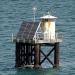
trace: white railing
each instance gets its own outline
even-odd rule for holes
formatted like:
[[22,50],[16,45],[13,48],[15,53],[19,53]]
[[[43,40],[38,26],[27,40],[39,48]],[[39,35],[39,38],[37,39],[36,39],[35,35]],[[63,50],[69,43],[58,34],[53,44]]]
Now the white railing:
[[56,40],[60,39],[58,40],[63,40],[63,36],[61,32],[56,32],[55,37]]
[[61,33],[57,32],[55,34],[55,39],[53,40],[54,39],[49,39],[48,40],[49,36],[46,36],[47,39],[44,39],[44,36],[45,34],[41,32],[37,32],[35,36],[35,40],[36,44],[38,41],[49,42],[62,42],[63,37]]
[[[49,36],[46,36],[47,39],[45,39],[45,34],[42,32],[37,32],[35,35],[34,41],[36,42],[34,43],[42,43],[40,42],[44,43],[45,41],[45,43],[56,42],[62,42],[63,38],[63,37],[62,33],[58,32],[55,33],[55,39],[53,40],[54,39],[49,39],[48,40]],[[16,39],[18,41],[22,39],[24,41],[26,40],[22,37],[18,38],[15,36],[14,35],[12,32],[12,36],[11,40],[13,43]]]

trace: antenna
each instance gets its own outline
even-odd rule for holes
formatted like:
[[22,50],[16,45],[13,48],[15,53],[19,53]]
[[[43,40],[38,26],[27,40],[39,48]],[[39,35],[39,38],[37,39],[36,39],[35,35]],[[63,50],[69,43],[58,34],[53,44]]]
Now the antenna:
[[34,23],[35,21],[35,15],[37,8],[35,7],[33,7],[34,19]]
[[12,34],[12,39],[11,39],[13,43],[13,32]]
[[50,14],[52,13],[48,11],[49,12],[47,12],[49,16]]

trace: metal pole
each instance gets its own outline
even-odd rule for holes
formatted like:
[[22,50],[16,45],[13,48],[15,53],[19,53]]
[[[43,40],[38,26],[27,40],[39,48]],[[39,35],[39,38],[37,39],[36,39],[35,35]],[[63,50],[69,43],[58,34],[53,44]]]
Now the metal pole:
[[34,19],[34,23],[35,21],[35,15],[37,8],[35,7],[33,7]]

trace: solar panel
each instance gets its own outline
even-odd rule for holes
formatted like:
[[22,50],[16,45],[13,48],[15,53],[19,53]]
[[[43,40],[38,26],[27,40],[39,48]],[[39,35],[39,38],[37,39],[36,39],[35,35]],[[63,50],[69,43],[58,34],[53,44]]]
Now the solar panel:
[[28,22],[24,21],[21,26],[17,35],[17,39],[18,37],[20,39],[21,37],[21,41],[23,39],[27,39],[28,40],[33,39],[34,36],[36,31],[39,24],[38,22]]

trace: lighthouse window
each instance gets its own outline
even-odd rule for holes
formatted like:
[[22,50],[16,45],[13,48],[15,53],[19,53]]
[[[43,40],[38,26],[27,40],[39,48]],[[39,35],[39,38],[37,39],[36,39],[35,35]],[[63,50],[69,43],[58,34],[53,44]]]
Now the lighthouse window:
[[45,19],[46,23],[48,20],[49,19]]

